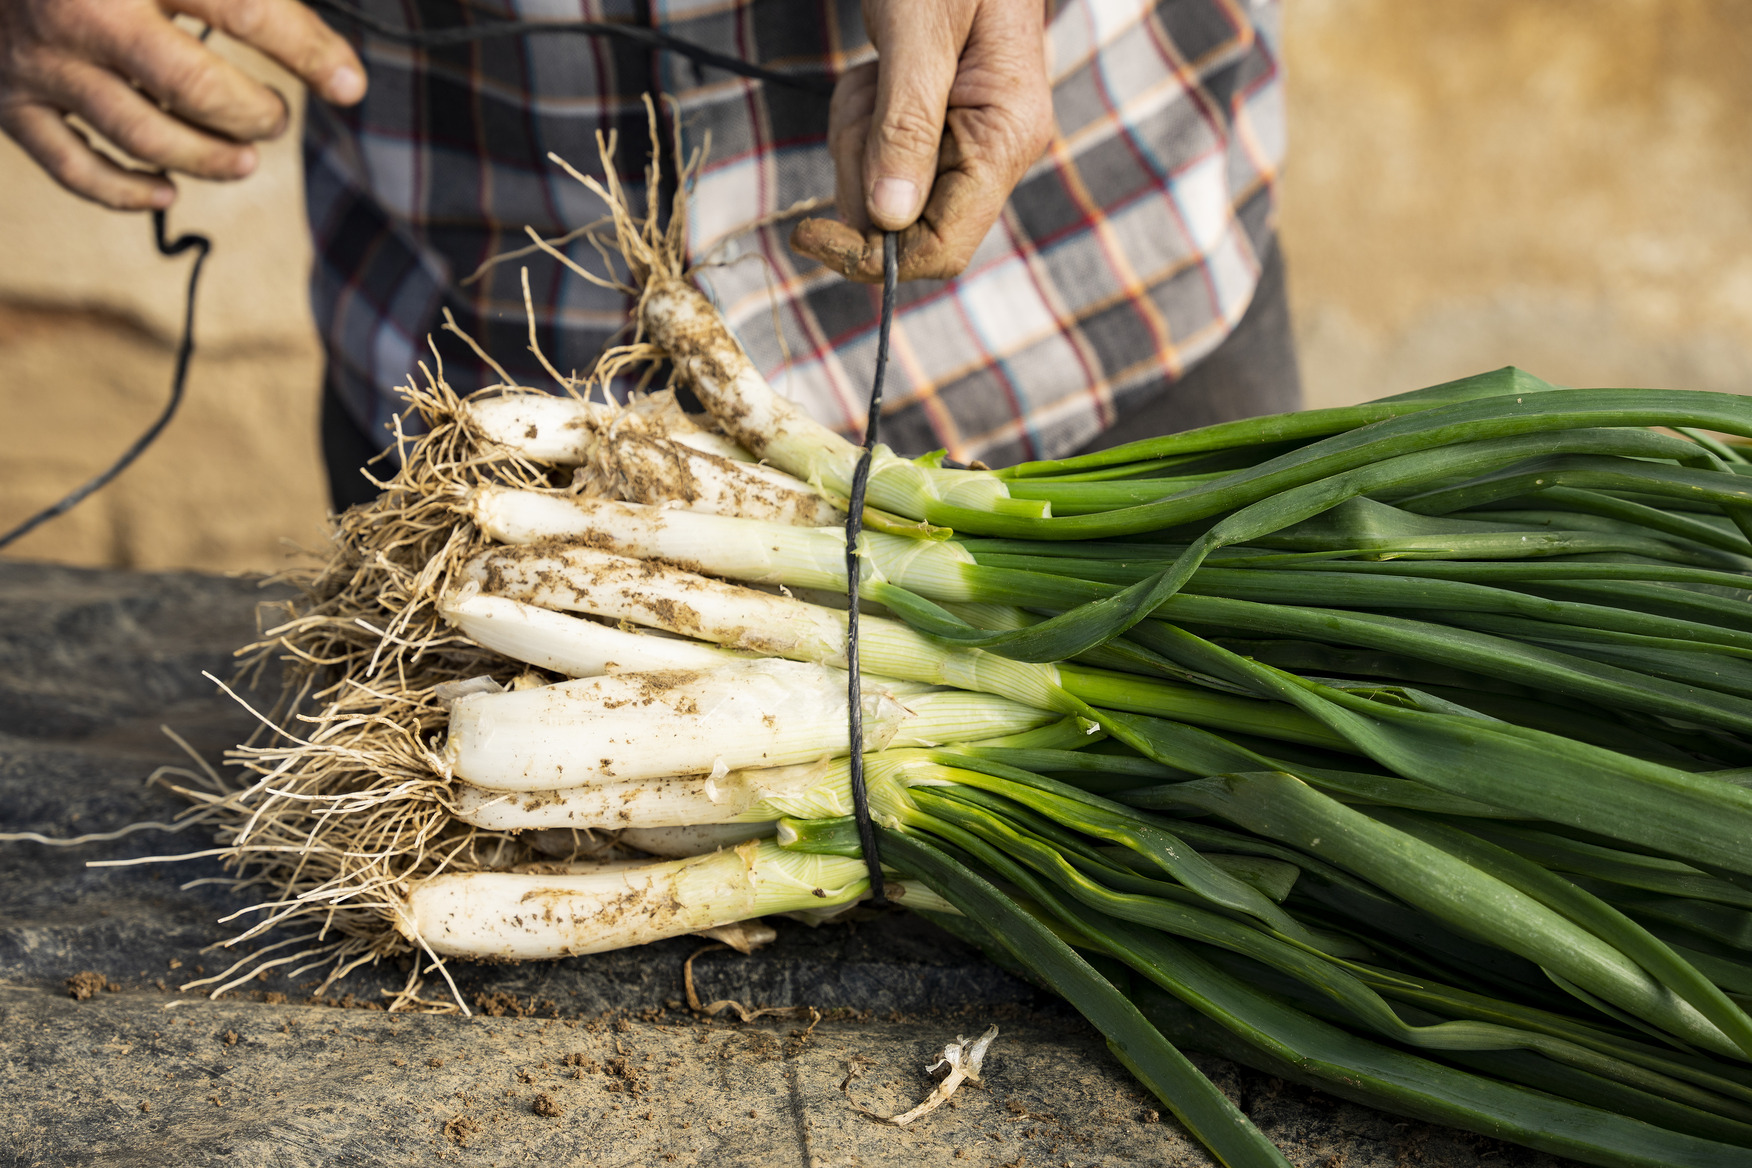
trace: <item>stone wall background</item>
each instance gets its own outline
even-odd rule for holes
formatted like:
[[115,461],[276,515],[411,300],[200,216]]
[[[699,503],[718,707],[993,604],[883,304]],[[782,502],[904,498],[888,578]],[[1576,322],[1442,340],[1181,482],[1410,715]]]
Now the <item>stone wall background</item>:
[[[1344,404],[1513,362],[1563,384],[1626,384],[1742,391],[1752,386],[1752,134],[1752,29],[1738,5],[1696,0],[1475,0],[1463,5],[1403,4],[1383,0],[1287,0],[1291,140],[1282,225],[1309,405]],[[270,571],[286,562],[287,544],[319,540],[325,499],[315,431],[319,361],[303,292],[310,257],[301,219],[296,131],[265,149],[259,174],[233,187],[186,182],[171,225],[210,233],[217,247],[202,288],[196,360],[183,413],[156,446],[110,488],[13,547],[18,557],[118,567]],[[105,466],[155,415],[167,390],[187,262],[158,257],[144,219],[104,213],[65,194],[0,139],[0,527],[15,522]],[[292,94],[291,80],[243,49],[224,50]]]

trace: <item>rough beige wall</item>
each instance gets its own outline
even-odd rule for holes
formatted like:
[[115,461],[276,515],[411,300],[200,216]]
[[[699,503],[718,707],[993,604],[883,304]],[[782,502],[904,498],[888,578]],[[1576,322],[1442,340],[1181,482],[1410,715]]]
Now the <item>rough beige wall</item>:
[[1357,401],[1513,362],[1563,384],[1622,384],[1743,391],[1752,387],[1752,91],[1752,22],[1744,5],[1704,0],[1471,0],[1456,5],[1385,0],[1286,0],[1291,150],[1286,176],[1283,233],[1310,405]]
[[[170,228],[208,233],[216,245],[200,286],[196,354],[182,411],[156,445],[108,488],[8,549],[8,555],[92,565],[272,570],[286,561],[285,540],[318,543],[326,497],[320,474],[316,418],[320,363],[304,290],[311,253],[302,218],[296,127],[263,149],[260,171],[239,185],[183,181]],[[12,525],[109,465],[150,422],[167,398],[190,258],[164,259],[154,249],[146,216],[116,214],[83,202],[54,185],[7,139],[0,140],[0,530]],[[296,100],[295,81],[246,49],[220,44],[223,51]]]

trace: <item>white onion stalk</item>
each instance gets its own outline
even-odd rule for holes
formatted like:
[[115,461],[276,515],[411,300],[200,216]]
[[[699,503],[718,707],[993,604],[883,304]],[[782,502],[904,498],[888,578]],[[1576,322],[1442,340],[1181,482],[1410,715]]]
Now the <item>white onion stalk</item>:
[[[678,372],[728,435],[762,459],[842,497],[848,497],[861,450],[775,393],[749,359],[706,297],[684,280],[670,279],[647,285],[640,317],[652,341],[672,356]],[[1011,499],[1003,482],[987,472],[942,469],[905,460],[879,444],[872,460],[867,497],[869,505],[908,517],[935,522],[952,516],[933,517],[934,503],[1005,514],[1046,516],[1050,509],[1042,502]]]
[[779,470],[754,463],[753,456],[730,439],[699,427],[664,393],[649,395],[624,408],[526,391],[465,402],[462,412],[482,438],[532,462],[567,467],[594,465],[628,498],[650,504],[668,503],[703,512],[746,515],[787,524],[830,525],[844,518],[831,502],[807,484]]
[[752,841],[735,848],[686,859],[575,875],[492,873],[447,874],[412,883],[396,922],[403,936],[439,955],[516,960],[542,960],[601,952],[711,929],[770,914],[828,908],[853,902],[868,892],[867,873],[862,859],[784,851],[769,841]]
[[459,783],[453,788],[451,810],[455,818],[486,830],[515,831],[561,828],[596,829],[694,827],[739,822],[772,822],[782,814],[765,806],[770,798],[799,798],[829,777],[830,760],[817,762],[778,767],[735,770],[716,775],[691,774],[625,782],[605,782],[540,792],[508,792]]
[[575,678],[634,671],[710,669],[729,662],[752,659],[748,654],[693,640],[630,631],[576,618],[515,600],[482,594],[478,584],[470,583],[439,598],[438,612],[477,644],[514,659]]
[[[546,608],[568,610],[643,625],[773,657],[846,667],[846,613],[588,547],[512,546],[485,551],[464,566],[460,578],[477,582],[487,594],[514,598]],[[1002,695],[1027,705],[1068,713],[1078,709],[1059,686],[1059,671],[1051,665],[1020,662],[981,650],[951,648],[893,620],[866,615],[860,622],[860,664],[868,673]]]
[[[710,454],[726,460],[750,466],[759,466],[752,454],[729,438],[713,431],[695,427],[682,430],[667,430],[664,436],[670,440],[703,453]],[[772,468],[765,468],[777,475],[783,475],[786,481],[802,486],[801,481]]]
[[[801,815],[811,806],[824,817],[849,814],[849,765],[843,757],[845,733],[842,726],[838,745],[813,762],[626,780],[596,780],[568,787],[515,792],[468,782],[457,783],[452,792],[452,814],[464,821],[487,830],[657,828],[777,819],[782,815]],[[884,755],[868,754],[869,766],[892,765],[896,750],[936,746],[948,741],[980,741],[1020,733],[1054,720],[1054,715],[990,695],[950,692],[906,697],[911,714],[900,726]],[[809,803],[815,788],[824,788],[827,802]]]
[[598,457],[603,436],[617,430],[635,430],[660,434],[692,444],[698,449],[733,459],[752,460],[752,456],[725,436],[703,429],[680,408],[671,392],[663,391],[637,396],[625,406],[597,402],[569,396],[557,396],[522,387],[504,387],[504,391],[489,397],[476,397],[460,404],[459,414],[480,437],[530,461],[565,467],[584,465]]
[[483,438],[533,462],[576,467],[589,460],[599,434],[617,412],[616,407],[528,390],[475,399],[462,404],[461,413]]
[[[629,782],[675,775],[800,763],[846,749],[846,675],[821,666],[770,659],[727,663],[709,671],[671,671],[606,675],[513,692],[472,694],[457,699],[450,711],[449,734],[440,759],[444,775],[496,790],[539,791],[603,781]],[[864,750],[881,749],[894,737],[907,709],[886,689],[870,684],[863,690]]]
[[[845,587],[844,530],[836,526],[806,527],[776,523],[755,517],[706,514],[582,496],[565,496],[490,486],[472,491],[466,504],[469,516],[490,538],[505,544],[531,544],[550,539],[578,539],[597,549],[640,559],[657,559],[687,570],[751,582],[843,591]],[[977,595],[964,578],[964,566],[973,565],[973,556],[955,542],[912,539],[866,530],[859,538],[862,577],[882,579],[941,601],[972,601]]]
[[777,523],[812,526],[843,522],[843,513],[817,491],[782,471],[728,456],[706,446],[720,446],[741,452],[727,441],[705,433],[674,436],[627,430],[613,432],[606,444],[625,496],[646,504],[670,503],[697,512],[755,517]]
[[[712,669],[727,663],[761,659],[753,654],[652,630],[640,631],[610,626],[503,597],[485,595],[472,580],[438,599],[439,611],[474,642],[511,658],[579,679],[617,673]],[[865,671],[862,677],[898,697],[931,691],[933,684],[887,677]],[[489,677],[437,686],[451,704],[457,698],[473,692],[501,692]]]
[[[613,861],[587,860],[548,861],[519,865],[510,870],[514,873],[551,876],[589,875],[639,869],[652,863],[648,857]],[[777,931],[759,918],[699,930],[695,935],[720,942],[746,955],[777,939]],[[685,859],[714,850],[709,846],[659,857],[667,859]],[[731,842],[738,843],[758,837],[744,831],[741,839]],[[814,917],[791,915],[814,925]],[[841,906],[828,911],[835,913],[847,911],[850,906]]]

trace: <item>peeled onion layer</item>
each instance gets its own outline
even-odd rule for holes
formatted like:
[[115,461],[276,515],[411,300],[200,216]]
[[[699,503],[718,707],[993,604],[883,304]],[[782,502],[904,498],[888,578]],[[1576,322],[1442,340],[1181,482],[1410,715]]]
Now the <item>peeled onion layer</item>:
[[667,827],[633,828],[623,831],[618,838],[620,843],[653,856],[665,858],[685,858],[741,844],[749,840],[774,836],[779,828],[776,820],[726,824],[707,824]]

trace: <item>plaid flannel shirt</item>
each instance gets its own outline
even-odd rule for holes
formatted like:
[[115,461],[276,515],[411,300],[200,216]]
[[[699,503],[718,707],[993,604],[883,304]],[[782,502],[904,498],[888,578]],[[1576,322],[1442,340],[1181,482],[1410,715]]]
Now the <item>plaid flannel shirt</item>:
[[[636,201],[645,196],[646,92],[674,98],[684,152],[711,137],[711,153],[690,194],[689,258],[754,361],[783,393],[847,434],[861,431],[873,368],[879,294],[788,250],[785,208],[833,194],[826,99],[734,76],[613,37],[529,36],[420,52],[367,36],[361,47],[373,84],[362,106],[336,111],[313,103],[306,136],[308,212],[318,251],[311,297],[329,358],[330,386],[358,423],[380,435],[445,308],[517,379],[531,386],[552,385],[529,352],[519,267],[528,267],[540,345],[561,370],[584,370],[628,322],[628,299],[578,278],[539,253],[461,284],[484,260],[527,244],[525,224],[550,238],[601,217],[600,203],[546,159],[551,150],[588,173],[598,170],[595,134],[618,131],[620,178]],[[1248,307],[1275,224],[1275,184],[1285,142],[1275,0],[1060,0],[1047,24],[1057,132],[960,278],[902,284],[894,330],[883,438],[904,454],[944,447],[953,458],[997,463],[1067,454],[1113,424],[1117,412],[1161,392],[1226,337]],[[481,18],[636,21],[779,70],[830,78],[873,57],[854,0],[365,0],[373,16],[411,29],[467,25]],[[450,382],[464,391],[497,379],[458,342],[439,338]],[[567,254],[599,269],[603,260],[581,239]]]

